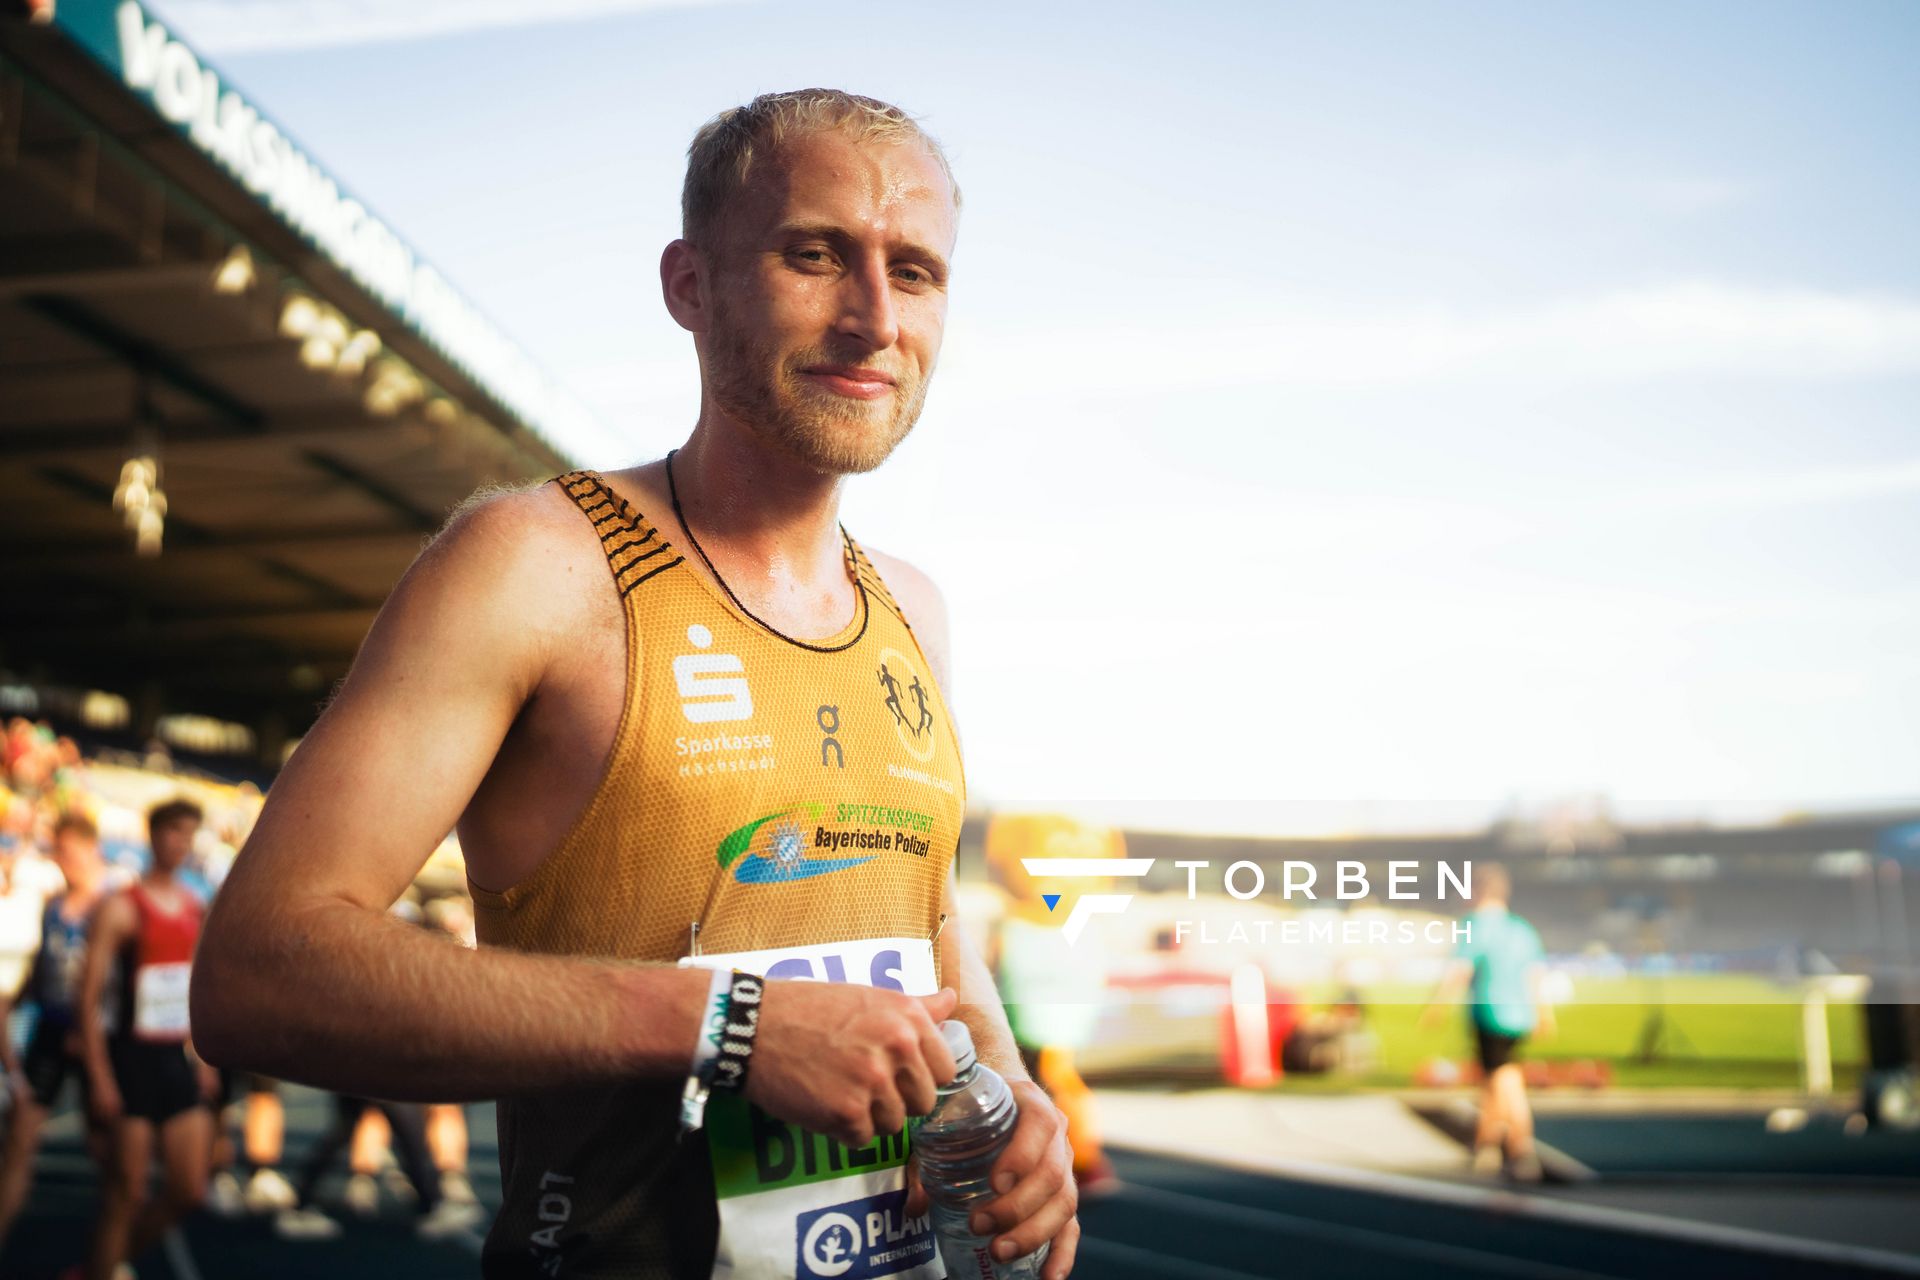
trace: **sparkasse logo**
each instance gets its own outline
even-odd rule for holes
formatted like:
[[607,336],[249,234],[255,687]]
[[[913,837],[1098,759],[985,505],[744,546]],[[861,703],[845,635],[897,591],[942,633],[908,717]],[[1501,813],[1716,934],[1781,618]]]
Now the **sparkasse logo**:
[[[747,720],[753,716],[753,703],[742,660],[735,654],[703,653],[675,656],[672,665],[685,719],[696,724]],[[687,640],[696,649],[707,650],[715,639],[708,627],[695,622],[687,628]]]

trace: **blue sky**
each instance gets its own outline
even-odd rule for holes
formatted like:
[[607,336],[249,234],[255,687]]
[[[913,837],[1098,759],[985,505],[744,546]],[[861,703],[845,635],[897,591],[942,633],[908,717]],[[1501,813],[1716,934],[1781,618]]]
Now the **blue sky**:
[[1479,825],[1507,807],[1599,792],[1629,819],[1743,818],[1920,799],[1920,295],[1918,8],[1912,4],[1148,6],[652,6],[619,0],[518,4],[421,0],[402,9],[336,0],[171,0],[160,11],[593,408],[607,430],[575,451],[603,469],[657,455],[683,438],[697,401],[691,346],[660,309],[654,263],[673,234],[686,140],[712,112],[766,90],[828,83],[899,101],[945,141],[966,195],[946,353],[921,425],[893,463],[851,487],[845,519],[857,537],[918,562],[944,584],[954,614],[957,702],[976,801],[1161,827],[1298,832]]

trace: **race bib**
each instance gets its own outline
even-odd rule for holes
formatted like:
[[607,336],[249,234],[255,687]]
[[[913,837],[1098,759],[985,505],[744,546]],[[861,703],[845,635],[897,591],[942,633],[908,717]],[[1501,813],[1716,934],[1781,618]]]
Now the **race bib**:
[[140,1039],[177,1042],[187,1039],[189,1031],[189,1006],[190,962],[141,966],[136,973],[133,1034]]
[[[905,1164],[909,1148],[907,1134],[883,1135],[864,1148],[851,1148],[776,1119],[735,1093],[715,1092],[708,1104],[704,1129],[712,1161],[720,1221],[714,1280],[867,1280],[874,1277],[940,1280],[947,1274],[937,1255],[929,1215],[906,1215]],[[684,957],[681,966],[743,970],[769,978],[858,983],[921,996],[938,991],[931,941],[924,939],[886,939]]]

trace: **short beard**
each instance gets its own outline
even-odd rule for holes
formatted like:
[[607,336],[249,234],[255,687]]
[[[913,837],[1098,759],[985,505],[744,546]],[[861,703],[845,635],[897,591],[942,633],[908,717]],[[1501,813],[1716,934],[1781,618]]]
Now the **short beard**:
[[823,474],[843,475],[862,474],[878,468],[913,428],[923,408],[928,383],[924,377],[903,378],[892,390],[890,415],[879,417],[875,402],[852,400],[809,384],[800,370],[817,365],[861,362],[816,346],[793,354],[783,366],[773,349],[752,339],[732,320],[724,305],[715,305],[707,353],[705,386],[717,405],[761,438],[778,446],[809,467]]

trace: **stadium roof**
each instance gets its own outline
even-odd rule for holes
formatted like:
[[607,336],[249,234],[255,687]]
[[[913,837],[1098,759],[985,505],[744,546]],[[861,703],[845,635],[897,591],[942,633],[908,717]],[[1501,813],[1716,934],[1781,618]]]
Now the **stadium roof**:
[[0,666],[33,680],[105,689],[129,697],[149,721],[158,710],[191,711],[302,733],[325,690],[344,671],[381,601],[451,506],[483,484],[553,474],[572,465],[555,442],[587,424],[584,413],[440,274],[259,107],[135,0],[0,0],[0,547]]

